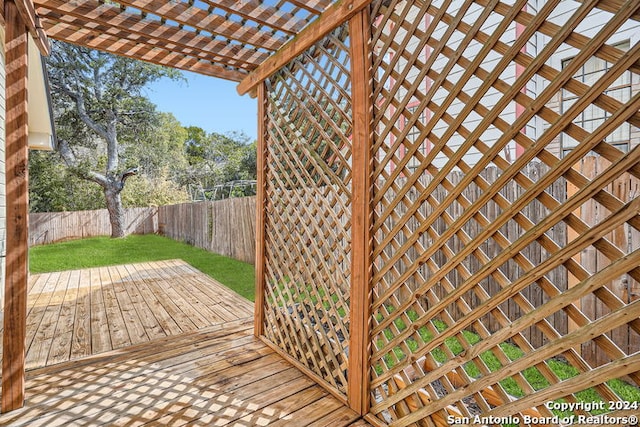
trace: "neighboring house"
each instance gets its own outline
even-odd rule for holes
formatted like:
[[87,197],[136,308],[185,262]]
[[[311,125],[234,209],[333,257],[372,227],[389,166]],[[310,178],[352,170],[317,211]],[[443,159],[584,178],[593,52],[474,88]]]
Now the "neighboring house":
[[[29,149],[52,150],[54,146],[54,134],[44,62],[35,44],[30,37],[29,42],[29,72],[28,81],[29,129]],[[4,303],[4,285],[6,246],[6,202],[5,157],[5,115],[6,111],[5,98],[5,43],[4,24],[0,28],[0,148],[0,308]]]
[[[394,123],[396,130],[384,136],[388,146],[393,146],[400,135],[405,140],[395,152],[398,161],[404,157],[410,144],[420,143],[418,151],[424,156],[433,148],[433,142],[421,137],[423,125],[433,120],[435,108],[421,108],[422,99],[413,96],[407,100],[408,87],[417,83],[420,94],[428,94],[433,83],[445,70],[449,57],[441,53],[435,59],[431,58],[434,42],[419,46],[425,40],[414,36],[408,41],[403,58],[395,58],[392,49],[388,50],[383,60],[383,68],[392,63],[397,74],[410,69],[401,83],[391,76],[384,78],[385,70],[378,70],[377,78],[383,78],[385,86],[391,93],[401,85],[394,96],[395,101],[391,102],[382,94],[376,101],[377,108],[384,108],[387,119]],[[623,103],[640,90],[640,77],[628,71],[606,92]],[[625,50],[640,41],[640,22],[629,20],[607,43]],[[640,131],[627,123],[607,138],[608,142],[626,151],[640,143]],[[613,14],[595,8],[575,31],[587,37],[595,35]],[[605,120],[605,111],[591,105],[573,121],[590,132]],[[590,79],[601,75],[611,64],[594,57],[573,77],[589,85]],[[562,27],[582,3],[566,0],[559,3],[548,19]],[[564,44],[550,56],[546,64],[560,71],[579,50]],[[545,48],[551,38],[539,32],[521,51],[534,58]],[[548,106],[558,112],[564,112],[577,97],[565,90],[557,93]],[[562,135],[546,148],[560,158],[577,143],[566,135]],[[432,17],[419,12],[420,3],[416,3],[405,22],[419,22],[417,31],[424,32],[431,24]],[[549,124],[534,116],[522,131],[534,140],[540,137]],[[509,124],[513,123],[524,110],[524,106],[511,102],[501,111],[500,118]],[[546,88],[547,81],[537,74],[522,91],[533,99]],[[524,29],[523,25],[511,22],[499,41],[511,46]],[[522,73],[524,68],[511,62],[500,76],[503,83],[512,84]],[[503,94],[493,87],[482,96],[481,104],[490,110]],[[407,30],[389,25],[383,30],[388,34],[394,34],[394,41],[401,46],[407,41]],[[481,68],[490,73],[502,56],[493,50],[482,60]],[[494,125],[490,125],[480,139],[489,146],[503,134]],[[523,149],[510,141],[501,154],[505,159],[512,161],[520,155]],[[502,18],[494,14],[482,26],[481,31],[490,37]],[[470,78],[464,88],[465,93],[472,96],[484,80],[477,74]],[[446,79],[454,85],[466,70],[457,64],[446,72]],[[471,61],[484,45],[476,39],[466,48],[463,56]],[[437,106],[442,106],[449,92],[439,87],[428,100]],[[455,50],[467,34],[456,30],[448,40],[446,47]],[[456,117],[466,104],[457,97],[446,109],[450,117]],[[473,130],[483,117],[472,111],[463,122],[466,129]],[[447,135],[447,146],[454,151],[466,140],[460,134]],[[449,125],[441,118],[432,126],[432,135],[443,137]],[[472,149],[465,154],[464,161],[472,167],[482,155],[478,150]],[[464,22],[473,24],[473,17],[481,14],[482,8],[474,4],[465,15]],[[428,71],[418,64],[407,68],[408,53],[415,54],[422,65],[434,61]],[[545,4],[544,0],[529,0],[525,10],[534,14]],[[449,25],[437,25],[432,37],[436,42],[441,40]],[[432,163],[440,169],[449,159],[440,152]],[[449,15],[454,15],[464,1],[454,0],[448,9]],[[413,172],[420,162],[414,157],[407,162],[407,172]],[[396,161],[385,164],[388,172],[396,168]],[[398,105],[403,110],[398,114]]]
[[[610,96],[624,103],[630,99],[632,95],[640,91],[640,75],[627,71],[612,85],[606,93]],[[626,50],[640,42],[640,22],[628,20],[626,24],[610,38],[607,44]],[[624,151],[628,151],[640,143],[640,132],[638,128],[631,127],[629,123],[625,123],[608,137],[606,141]],[[601,76],[611,65],[605,61],[594,57],[585,64],[575,76],[576,79],[587,84]],[[613,15],[599,9],[577,27],[577,31],[588,37],[594,36]],[[603,110],[591,105],[575,119],[574,123],[590,132],[601,124],[607,116]],[[559,26],[568,21],[570,15],[580,3],[572,1],[566,1],[560,3],[551,20]],[[557,69],[561,69],[577,54],[578,50],[566,45],[552,57],[549,65]],[[576,141],[564,134],[561,138],[557,139],[547,148],[561,157],[576,145]],[[567,91],[562,91],[549,107],[560,112],[566,111],[575,100],[575,96]],[[548,39],[544,38],[541,42],[542,48]]]

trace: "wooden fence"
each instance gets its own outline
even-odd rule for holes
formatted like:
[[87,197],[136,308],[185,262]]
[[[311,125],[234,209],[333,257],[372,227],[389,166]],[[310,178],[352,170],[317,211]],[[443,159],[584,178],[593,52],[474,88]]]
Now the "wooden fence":
[[255,263],[255,197],[242,197],[209,202],[188,203],[175,205],[162,206],[158,208],[159,233],[172,239],[185,242],[194,246],[249,263]]
[[[107,209],[96,210],[44,213],[30,213],[29,218],[29,246],[53,243],[66,240],[78,239],[97,236],[111,235],[111,228]],[[147,234],[156,233],[158,229],[158,212],[156,207],[149,207],[145,208],[133,208],[125,209],[125,234]]]
[[[211,202],[188,203],[158,207],[125,209],[126,234],[149,234],[158,233],[175,240],[184,242],[229,257],[253,264],[255,260],[255,197],[244,197]],[[30,229],[29,233],[31,246],[89,237],[110,235],[111,229],[107,209],[84,211],[45,213],[30,213]]]

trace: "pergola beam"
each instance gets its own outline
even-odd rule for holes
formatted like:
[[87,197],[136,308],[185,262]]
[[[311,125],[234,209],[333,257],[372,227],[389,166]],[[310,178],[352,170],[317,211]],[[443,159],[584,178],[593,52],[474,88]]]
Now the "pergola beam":
[[94,31],[85,28],[81,28],[42,19],[51,38],[57,39],[114,54],[134,58],[156,64],[194,72],[233,81],[239,81],[247,75],[200,58],[173,51],[167,48],[129,40],[124,40],[116,36]]
[[264,49],[275,51],[287,41],[282,37],[277,37],[269,32],[228,20],[223,16],[210,12],[184,2],[167,2],[163,0],[119,0],[118,3],[138,9],[145,12],[170,19],[180,24],[189,26],[201,31],[205,31],[232,40],[252,45]]
[[331,3],[331,1],[325,0],[315,0],[311,1],[303,0],[287,0],[291,3],[303,9],[316,13],[322,13]]
[[28,122],[27,95],[28,69],[28,29],[16,3],[12,0],[5,0],[5,11],[6,109],[6,148],[5,155],[6,177],[6,266],[3,343],[1,411],[6,412],[23,407],[25,388],[25,350],[28,270]]
[[60,0],[46,0],[39,10],[43,18],[55,20],[82,28],[92,28],[104,33],[115,35],[119,38],[132,40],[139,38],[157,46],[176,45],[171,50],[187,52],[192,49],[201,59],[207,59],[215,61],[222,61],[231,66],[238,68],[254,68],[267,57],[266,53],[253,49],[248,49],[239,44],[226,43],[175,26],[165,25],[158,21],[143,18],[143,16],[121,11],[117,6],[106,4],[101,5],[97,0],[82,0],[72,3]]
[[41,54],[47,56],[50,52],[50,47],[47,36],[39,21],[39,18],[35,11],[35,7],[32,0],[14,0],[14,3],[18,10],[26,26]]
[[252,91],[263,81],[300,54],[305,51],[331,31],[344,23],[370,3],[372,0],[339,0],[331,6],[315,21],[310,24],[295,37],[286,44],[279,50],[265,61],[238,85],[237,90],[240,95],[246,94]]

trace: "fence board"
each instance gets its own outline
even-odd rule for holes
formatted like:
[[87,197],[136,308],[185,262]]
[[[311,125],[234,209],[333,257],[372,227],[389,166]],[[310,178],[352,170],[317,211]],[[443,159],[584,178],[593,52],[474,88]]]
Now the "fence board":
[[[155,207],[125,209],[125,226],[126,234],[159,234],[219,254],[253,264],[255,260],[255,197],[245,197],[209,202],[188,203]],[[30,225],[30,246],[54,243],[60,241],[110,235],[111,229],[107,209],[86,211],[43,213],[31,213],[29,217]]]
[[[60,241],[107,235],[111,235],[111,228],[107,209],[97,210],[44,213],[29,213],[29,246],[54,243]],[[133,208],[125,209],[125,217],[124,221],[126,234],[151,234],[157,232],[157,208],[151,207],[144,208]]]
[[167,237],[219,254],[253,264],[255,263],[255,228],[256,196],[248,197],[227,199],[223,200],[162,206],[158,208],[158,232]]

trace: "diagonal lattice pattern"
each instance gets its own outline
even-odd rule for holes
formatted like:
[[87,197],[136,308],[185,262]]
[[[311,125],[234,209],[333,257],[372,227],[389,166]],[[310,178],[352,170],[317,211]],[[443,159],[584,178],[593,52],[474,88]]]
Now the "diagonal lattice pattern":
[[[372,8],[374,162],[373,187],[374,222],[371,381],[372,413],[381,421],[401,426],[430,421],[445,426],[447,417],[501,416],[536,417],[598,415],[594,410],[551,411],[543,403],[562,398],[565,402],[624,401],[625,391],[639,387],[640,304],[638,300],[640,251],[638,113],[640,105],[640,45],[626,41],[639,7],[637,0],[614,6],[605,3],[545,1],[538,10],[525,0],[503,1],[374,1]],[[597,31],[582,23],[598,21]],[[618,416],[634,413],[620,409]]]
[[279,0],[270,2],[219,0],[125,0],[119,1],[81,0],[66,1],[58,0],[35,0],[34,4],[38,15],[49,37],[121,55],[235,81],[239,81],[317,17],[332,3],[328,0],[300,1]]
[[352,129],[347,26],[340,28],[299,57],[267,81],[266,110],[266,213],[265,336],[297,361],[304,365],[339,393],[345,394],[349,337],[351,166],[350,136]]

